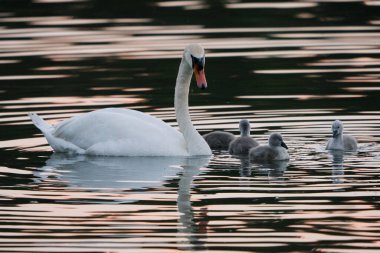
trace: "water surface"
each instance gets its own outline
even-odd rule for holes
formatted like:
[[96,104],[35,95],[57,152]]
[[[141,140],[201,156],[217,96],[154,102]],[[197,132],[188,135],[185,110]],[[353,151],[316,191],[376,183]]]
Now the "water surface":
[[[189,252],[377,252],[380,248],[379,198],[380,172],[379,124],[380,120],[379,96],[380,70],[380,1],[293,1],[283,2],[261,1],[158,1],[36,0],[32,1],[3,1],[0,16],[0,212],[0,252]],[[245,157],[232,157],[227,152],[215,150],[211,158],[145,158],[79,157],[54,154],[39,131],[32,125],[26,114],[31,111],[39,113],[51,124],[81,113],[107,107],[131,108],[156,116],[177,128],[173,107],[173,88],[183,47],[194,42],[201,43],[206,49],[206,72],[209,88],[205,91],[198,90],[194,84],[190,93],[191,116],[196,127],[201,133],[222,129],[238,135],[238,123],[241,118],[250,119],[255,139],[264,144],[272,131],[281,132],[289,148],[291,161],[268,164],[253,164]],[[324,147],[330,135],[330,125],[335,118],[344,121],[346,132],[355,136],[359,142],[359,153],[326,153]]]

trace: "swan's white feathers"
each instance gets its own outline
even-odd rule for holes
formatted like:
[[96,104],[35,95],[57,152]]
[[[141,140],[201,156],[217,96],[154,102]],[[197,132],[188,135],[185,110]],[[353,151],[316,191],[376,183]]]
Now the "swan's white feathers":
[[167,155],[187,155],[186,144],[182,134],[178,131],[159,119],[137,111],[127,109],[113,108],[109,108],[91,112],[68,119],[57,125],[53,134],[56,138],[64,140],[86,150],[86,154],[101,155],[111,155],[116,156],[131,155],[135,156],[142,155],[148,156]]
[[40,129],[43,133],[48,133],[53,131],[54,130],[53,126],[52,126],[45,121],[35,113],[28,113],[28,115],[31,119],[35,126]]
[[185,49],[184,51],[185,53],[188,52],[195,57],[199,57],[197,58],[203,57],[205,53],[203,47],[202,47],[198,44],[189,44]]

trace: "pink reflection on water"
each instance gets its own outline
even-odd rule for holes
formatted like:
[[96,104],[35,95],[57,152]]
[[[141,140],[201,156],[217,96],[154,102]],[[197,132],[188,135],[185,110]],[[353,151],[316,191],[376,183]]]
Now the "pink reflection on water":
[[357,98],[366,97],[366,95],[358,94],[350,94],[346,95],[342,94],[338,94],[336,95],[260,95],[254,95],[238,96],[235,98],[246,99],[286,99],[293,98],[299,100],[319,99],[323,99],[330,98],[334,99],[339,98]]
[[306,0],[310,2],[326,3],[343,3],[358,2],[363,2],[363,0]]
[[376,74],[365,74],[367,75],[353,76],[347,76],[343,78],[338,80],[334,80],[334,82],[343,83],[379,83],[380,81],[380,76]]
[[254,71],[254,73],[261,74],[293,74],[312,73],[337,73],[342,72],[342,73],[363,72],[380,72],[380,68],[345,68],[343,69],[297,69],[277,70],[260,70]]
[[[34,137],[35,138],[30,138],[18,139],[12,140],[0,141],[0,148],[10,148],[27,149],[31,150],[29,149],[35,150],[35,148],[42,145],[46,145],[46,139],[43,137],[36,138]],[[37,150],[45,151],[47,150],[51,150],[51,148],[48,148],[46,147],[41,150],[39,147]]]
[[306,63],[305,66],[355,66],[359,67],[376,65],[380,65],[380,58],[364,57],[356,57],[358,58],[344,59],[325,59],[310,63]]
[[61,18],[49,20],[45,19],[36,19],[32,21],[33,26],[34,25],[55,26],[62,26],[79,25],[83,25],[104,24],[110,24],[114,23],[118,24],[127,23],[133,24],[134,23],[147,23],[151,21],[151,19],[128,18],[122,19],[79,19],[71,17],[63,17]]
[[40,17],[2,17],[0,18],[0,22],[5,22],[5,23],[9,22],[10,23],[21,22],[25,22],[44,21],[50,21],[65,20],[71,18],[68,16],[42,16]]
[[[0,166],[0,169],[1,173],[8,173],[24,175],[28,175],[32,174],[32,172],[27,170],[23,170],[12,168],[11,168]],[[1,143],[0,146],[1,148]]]
[[6,100],[0,101],[0,104],[3,104],[2,108],[7,109],[23,109],[27,106],[28,109],[39,108],[66,107],[86,106],[90,107],[94,106],[98,106],[107,107],[111,105],[120,105],[142,103],[148,101],[143,98],[137,97],[137,95],[114,95],[112,96],[103,96],[81,97],[39,97],[23,99],[15,100]]
[[[365,112],[355,115],[349,115],[342,108],[281,110],[251,110],[252,105],[191,106],[191,114],[197,129],[224,128],[238,132],[238,122],[240,118],[252,119],[254,135],[266,142],[267,131],[276,129],[281,130],[286,138],[293,136],[290,147],[295,156],[299,156],[289,173],[287,180],[268,181],[267,176],[235,177],[224,174],[213,175],[214,171],[225,169],[217,166],[205,170],[195,183],[198,189],[191,199],[198,204],[186,213],[195,217],[184,217],[198,224],[202,214],[210,217],[207,227],[198,230],[177,222],[181,217],[174,204],[177,197],[174,180],[171,184],[137,193],[126,191],[121,194],[113,193],[111,188],[106,194],[93,193],[76,188],[66,187],[65,182],[57,179],[55,170],[45,172],[46,179],[41,183],[30,185],[36,189],[26,190],[28,186],[23,185],[19,193],[16,188],[3,192],[2,199],[20,198],[26,200],[16,206],[5,206],[0,215],[13,223],[3,225],[2,241],[8,248],[2,247],[7,251],[95,251],[146,252],[181,252],[186,251],[172,247],[191,247],[188,237],[202,236],[202,242],[212,251],[213,247],[223,248],[227,243],[234,253],[243,247],[264,247],[287,246],[291,242],[305,243],[318,241],[339,240],[335,245],[353,247],[352,241],[359,241],[361,247],[371,245],[360,240],[370,239],[377,240],[376,225],[372,226],[374,233],[370,234],[371,227],[360,224],[357,220],[361,219],[369,224],[379,218],[379,213],[360,213],[361,209],[373,210],[373,206],[364,200],[376,198],[375,181],[367,182],[358,179],[370,175],[379,166],[366,163],[350,162],[347,175],[343,175],[346,184],[338,185],[331,184],[330,167],[323,167],[328,160],[311,152],[313,157],[303,155],[304,143],[323,141],[329,133],[331,121],[337,117],[344,120],[349,131],[369,142],[378,136],[379,112]],[[379,55],[377,35],[362,31],[378,31],[378,26],[351,27],[359,32],[340,34],[346,27],[223,28],[205,28],[201,26],[155,26],[145,29],[141,25],[134,27],[125,25],[122,29],[104,28],[95,28],[91,31],[61,28],[55,31],[39,29],[24,31],[8,29],[9,33],[0,33],[5,38],[16,38],[6,42],[0,41],[1,57],[28,56],[40,56],[59,61],[81,60],[87,57],[101,56],[122,59],[152,59],[179,58],[184,44],[201,40],[208,50],[207,57],[289,58],[345,54],[349,56],[357,54]],[[2,124],[32,125],[25,112],[35,107],[51,123],[97,107],[119,104],[147,102],[134,94],[132,96],[86,97],[70,97],[66,98],[11,100],[1,104],[15,110],[0,114]],[[0,147],[24,149],[30,151],[51,151],[37,129],[32,128],[38,137],[0,142]],[[95,19],[87,20],[68,17],[51,23],[46,19],[29,20],[30,25],[51,25],[72,26],[84,24],[130,23],[114,19]],[[331,61],[323,60],[306,65],[313,67],[348,66],[377,66],[378,58],[354,58]],[[317,99],[354,98],[364,96],[359,94],[337,95],[290,94],[278,96],[246,96],[251,99]],[[240,33],[271,32],[282,33],[308,32],[309,36],[301,37],[283,36],[281,41],[251,37],[242,38]],[[294,232],[263,228],[252,228],[249,224],[264,221],[268,224],[285,219],[297,221],[297,225],[289,226]],[[341,228],[367,230],[360,233],[334,237],[329,225],[323,226],[323,222],[335,223],[340,219],[352,219],[356,222],[336,224]],[[125,89],[121,86],[109,87],[104,82],[103,86],[89,88],[97,94],[107,90],[131,92],[149,92],[152,88],[133,88]],[[173,108],[162,108],[151,113],[176,125]],[[69,66],[40,67],[37,71],[55,71],[76,70],[76,63]],[[362,78],[356,77],[344,79],[348,82],[375,82],[377,77],[368,75]],[[255,205],[251,200],[257,196],[259,200],[276,199],[280,204],[267,204]],[[229,201],[241,197],[250,201],[248,205],[224,204]],[[233,174],[238,169],[230,165],[230,157],[225,156],[223,162]],[[373,87],[347,87],[348,91],[357,93]],[[0,168],[5,173],[27,174],[31,172],[17,170]],[[222,205],[207,200],[216,196],[220,198]],[[352,186],[359,187],[366,195],[362,198]],[[328,198],[339,198],[339,203],[329,205]],[[34,199],[42,199],[55,204],[35,203]],[[209,32],[223,37],[219,38],[205,38]],[[361,198],[362,202],[347,202],[354,196]],[[339,31],[335,37],[332,32],[323,37],[323,31]],[[83,240],[83,233],[103,238],[87,238]],[[316,227],[321,229],[315,233],[309,233]],[[329,191],[322,194],[316,194],[318,190]],[[83,43],[100,43],[96,45],[83,45]],[[361,166],[360,174],[353,171]],[[299,6],[308,3],[294,2]],[[261,3],[280,5],[286,3]],[[238,34],[233,38],[227,38],[232,34]],[[201,209],[208,209],[206,215]],[[149,109],[142,106],[131,107]],[[316,0],[311,3],[325,2]],[[16,233],[8,231],[21,230]],[[204,1],[188,1],[198,3]],[[172,1],[173,5],[180,3]],[[61,173],[67,173],[61,168]]]
[[[205,48],[209,50],[225,50],[221,52],[209,52],[207,57],[241,57],[256,58],[279,57],[286,58],[307,57],[324,54],[379,54],[376,36],[364,31],[379,30],[379,27],[369,26],[289,27],[269,28],[205,28],[199,25],[150,26],[146,25],[120,25],[110,27],[98,28],[90,30],[80,30],[73,27],[48,28],[46,27],[0,30],[0,38],[9,39],[0,41],[0,48],[3,49],[0,57],[18,57],[39,56],[49,58],[55,61],[67,61],[80,60],[90,57],[103,57],[112,55],[122,59],[153,59],[178,58],[184,46],[188,44],[201,41]],[[321,31],[351,31],[344,33],[336,33],[327,41],[324,36],[311,39],[295,40],[292,36],[285,34],[277,34],[273,36],[287,36],[292,39],[276,40],[271,40],[260,38],[245,37],[226,38],[222,41],[218,38],[203,38],[202,34],[221,33],[219,34],[274,32],[278,33],[291,32],[307,32],[311,36],[322,35]],[[54,25],[65,24],[70,25],[92,23],[132,22],[141,23],[148,22],[148,20],[109,19],[100,19],[82,20],[67,16],[58,16],[55,21],[53,17],[19,18],[39,25]],[[257,51],[227,52],[231,49],[258,49],[261,48],[273,48],[273,50]],[[296,50],[274,50],[285,47],[300,47]],[[368,36],[367,40],[352,39],[353,36]],[[346,36],[351,40],[338,39],[339,34]],[[6,21],[17,21],[17,18],[2,18]],[[178,4],[178,2],[170,2],[170,4]],[[25,38],[29,40],[21,40]]]
[[27,75],[9,76],[0,76],[0,80],[24,80],[41,79],[55,79],[68,78],[72,76],[70,75],[66,75],[61,74],[57,75]]
[[273,37],[280,38],[294,38],[292,39],[299,38],[349,38],[354,38],[358,37],[362,38],[365,37],[372,38],[376,38],[380,36],[380,34],[375,32],[371,33],[366,32],[362,32],[336,33],[324,33],[314,32],[312,33],[290,33],[278,34],[274,34],[270,35]]
[[47,67],[42,67],[36,68],[36,70],[41,71],[51,71],[68,70],[80,70],[88,68],[89,67],[83,66],[49,66]]
[[207,6],[203,1],[197,0],[194,0],[190,1],[164,1],[156,3],[157,6],[162,7],[180,7],[186,10],[195,10],[204,9],[208,8],[208,4]]
[[0,64],[12,64],[19,63],[22,61],[18,60],[0,60]]
[[[349,91],[355,92],[362,91],[380,91],[380,87],[345,87],[341,89],[343,89]],[[380,80],[377,80],[377,82],[380,82]]]
[[352,49],[348,49],[344,50],[286,50],[272,51],[249,52],[243,51],[245,52],[235,52],[229,53],[231,52],[221,53],[208,53],[206,57],[234,57],[261,58],[269,58],[273,57],[282,58],[288,58],[307,57],[305,58],[315,57],[320,55],[331,54],[349,54],[347,55],[356,54],[380,54],[380,50],[376,49],[362,49],[358,50]]
[[229,9],[238,9],[259,8],[266,8],[285,9],[306,8],[310,8],[315,7],[319,4],[311,2],[310,2],[248,2],[244,3],[229,3],[224,6]]
[[380,6],[380,1],[372,0],[365,0],[363,1],[365,5],[370,6]]

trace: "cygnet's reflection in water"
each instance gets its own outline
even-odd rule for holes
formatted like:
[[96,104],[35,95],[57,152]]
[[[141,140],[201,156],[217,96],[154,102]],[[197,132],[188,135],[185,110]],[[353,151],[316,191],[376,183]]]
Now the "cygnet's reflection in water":
[[239,155],[240,163],[240,176],[243,177],[247,177],[251,176],[252,172],[251,164],[248,156],[242,156],[244,155],[240,156]]
[[273,161],[269,163],[266,163],[254,164],[253,171],[254,174],[261,175],[266,175],[268,176],[268,180],[269,182],[276,181],[283,179],[283,176],[290,162],[286,161]]
[[249,157],[247,156],[239,156],[240,162],[240,176],[245,177],[249,177],[255,175],[267,175],[269,180],[269,181],[276,180],[282,177],[287,168],[289,164],[289,161],[273,161],[265,163],[251,163]]
[[[45,166],[39,169],[36,173],[37,178],[42,181],[47,180],[53,174],[59,181],[70,187],[98,192],[118,191],[127,192],[131,190],[137,190],[148,191],[152,189],[164,187],[168,183],[173,183],[173,178],[179,178],[178,185],[177,207],[180,214],[178,230],[179,237],[183,237],[192,248],[202,248],[202,244],[195,235],[207,231],[206,224],[201,221],[198,225],[195,221],[191,200],[191,192],[193,180],[200,172],[200,167],[206,167],[210,159],[208,156],[190,157],[109,157],[69,156],[61,154],[53,154],[47,161]],[[207,215],[203,208],[197,216]],[[201,217],[196,217],[201,220],[206,220]]]
[[344,168],[343,164],[344,162],[344,158],[345,152],[341,150],[329,150],[328,152],[332,157],[332,181],[334,184],[338,184],[343,183],[344,179]]

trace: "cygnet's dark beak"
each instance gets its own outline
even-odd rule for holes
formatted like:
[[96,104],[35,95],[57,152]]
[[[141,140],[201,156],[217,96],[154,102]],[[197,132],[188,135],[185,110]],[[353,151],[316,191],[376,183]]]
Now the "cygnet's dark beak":
[[286,149],[288,149],[287,145],[282,141],[281,144],[281,146],[285,148]]
[[337,137],[338,135],[338,130],[333,130],[333,137]]
[[204,61],[205,63],[204,57],[200,58],[199,58],[192,56],[193,69],[197,84],[198,88],[205,89],[207,88],[207,83],[204,70]]

